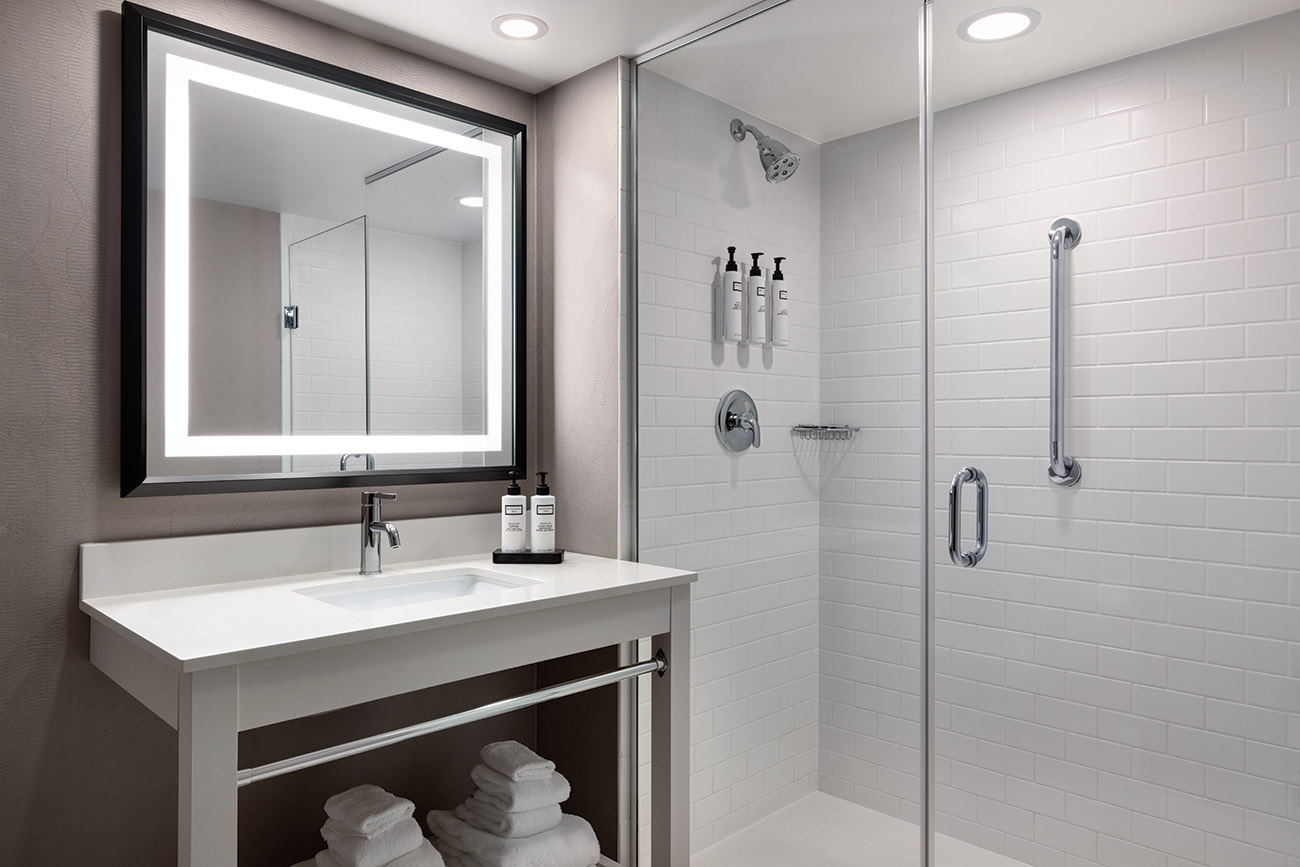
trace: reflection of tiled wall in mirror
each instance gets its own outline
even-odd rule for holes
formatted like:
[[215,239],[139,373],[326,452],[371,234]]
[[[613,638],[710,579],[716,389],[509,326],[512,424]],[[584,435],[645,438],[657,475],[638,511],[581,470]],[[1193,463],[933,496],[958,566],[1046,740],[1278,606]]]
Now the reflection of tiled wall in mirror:
[[[370,327],[370,433],[379,434],[482,432],[484,423],[482,321],[483,317],[481,243],[462,244],[371,228],[367,234],[360,219],[340,226],[293,215],[286,222],[286,230],[303,239],[289,243],[289,303],[299,306],[299,328],[288,332],[293,434],[361,433],[366,431],[366,294],[369,279]],[[378,456],[377,468],[461,466],[462,454]],[[337,470],[338,456],[295,456],[291,468],[301,473]],[[360,460],[351,468],[364,469]]]
[[[462,293],[462,244],[384,230],[370,231],[370,345],[371,432],[375,434],[435,433],[456,435],[463,431],[463,401],[465,386],[462,371]],[[459,454],[388,456],[380,457],[381,467],[454,466],[461,463]]]
[[[299,307],[299,328],[285,331],[290,347],[292,433],[298,434],[364,433],[366,424],[365,361],[365,232],[361,219],[335,227],[324,221],[295,218],[293,223],[300,240],[289,245],[290,303]],[[301,472],[338,470],[338,456],[294,456],[292,469]]]

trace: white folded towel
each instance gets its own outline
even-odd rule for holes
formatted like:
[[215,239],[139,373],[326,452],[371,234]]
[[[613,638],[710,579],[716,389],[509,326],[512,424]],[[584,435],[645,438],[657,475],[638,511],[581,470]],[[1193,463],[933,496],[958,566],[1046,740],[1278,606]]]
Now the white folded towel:
[[568,799],[571,791],[569,782],[560,772],[554,772],[545,780],[515,782],[504,775],[482,764],[477,764],[471,771],[470,776],[479,789],[473,796],[492,804],[505,811],[520,812],[563,802]]
[[[442,857],[429,840],[422,838],[423,842],[416,848],[392,861],[386,862],[386,867],[447,867]],[[323,850],[312,860],[302,862],[293,867],[336,867],[339,863],[328,850]]]
[[484,867],[481,863],[471,855],[455,848],[444,841],[435,838],[433,842],[435,848],[444,859],[445,867]]
[[445,867],[444,859],[428,839],[424,839],[420,846],[414,850],[390,862],[386,867]]
[[516,782],[547,780],[556,769],[555,763],[542,757],[526,746],[515,740],[490,743],[481,749],[482,763]]
[[562,816],[559,804],[550,805],[532,810],[511,812],[502,810],[488,802],[471,797],[466,802],[456,807],[455,815],[471,827],[505,838],[518,838],[530,836],[550,830],[558,825]]
[[592,828],[583,818],[563,814],[560,824],[554,829],[526,838],[506,839],[471,828],[448,811],[429,812],[427,823],[437,842],[443,843],[463,862],[467,861],[461,852],[469,854],[484,867],[588,867],[599,859],[599,844]]
[[370,837],[355,833],[351,829],[334,819],[329,819],[321,829],[321,835],[328,844],[329,852],[339,867],[384,867],[392,861],[417,849],[425,839],[420,824],[413,818],[409,817],[399,821]]
[[344,828],[359,836],[373,837],[394,824],[413,815],[415,807],[411,801],[392,795],[378,786],[363,784],[333,796],[326,801],[324,809],[328,816]]

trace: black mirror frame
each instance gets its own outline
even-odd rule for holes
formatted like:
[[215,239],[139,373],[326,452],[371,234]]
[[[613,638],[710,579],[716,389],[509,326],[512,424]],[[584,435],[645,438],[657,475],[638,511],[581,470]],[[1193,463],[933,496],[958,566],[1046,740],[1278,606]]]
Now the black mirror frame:
[[[520,123],[130,3],[123,2],[121,296],[121,497],[136,496],[332,488],[504,480],[513,472],[523,478],[526,437],[526,276],[525,125]],[[514,462],[510,466],[327,473],[264,473],[149,477],[147,459],[146,201],[147,197],[147,33],[159,32],[420,109],[431,111],[510,136],[513,141],[513,229],[514,367],[512,451]]]

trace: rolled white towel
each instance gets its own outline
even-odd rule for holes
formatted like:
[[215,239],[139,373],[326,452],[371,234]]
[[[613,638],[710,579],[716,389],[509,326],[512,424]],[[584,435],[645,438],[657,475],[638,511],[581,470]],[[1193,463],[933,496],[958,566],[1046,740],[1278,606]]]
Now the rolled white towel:
[[363,784],[333,796],[326,801],[324,809],[328,816],[344,828],[359,836],[374,837],[392,825],[414,815],[414,806],[412,802],[389,793],[378,786]]
[[321,835],[327,843],[331,855],[339,867],[384,867],[394,860],[417,849],[425,839],[418,821],[408,816],[370,837],[355,833],[351,829],[334,819],[329,819],[321,829]]
[[[599,859],[599,843],[590,825],[580,817],[565,814],[556,828],[530,837],[514,839],[501,838],[470,827],[449,812],[436,810],[429,813],[427,823],[436,841],[448,843],[451,849],[471,855],[484,867],[588,867]],[[458,855],[461,861],[467,861],[463,856]]]
[[445,863],[441,854],[437,851],[429,840],[424,839],[420,846],[408,853],[390,862],[386,867],[445,867]]
[[554,772],[545,780],[517,782],[482,764],[477,764],[471,771],[470,776],[479,789],[473,796],[492,804],[505,811],[519,812],[564,802],[571,794],[569,781],[560,772]]
[[491,743],[483,747],[480,754],[483,764],[516,782],[547,780],[556,769],[555,763],[542,757],[526,746],[516,741],[510,740]]
[[558,825],[562,817],[561,808],[557,803],[532,810],[511,812],[502,810],[486,801],[471,796],[466,802],[456,807],[454,812],[457,817],[473,828],[505,838],[518,838],[530,836],[550,830]]

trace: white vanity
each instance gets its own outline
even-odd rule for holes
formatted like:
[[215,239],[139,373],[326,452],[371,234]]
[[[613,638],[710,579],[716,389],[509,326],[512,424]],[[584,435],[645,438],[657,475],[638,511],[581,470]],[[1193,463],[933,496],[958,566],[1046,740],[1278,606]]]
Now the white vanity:
[[401,521],[402,548],[384,551],[382,575],[358,575],[358,525],[88,544],[81,549],[81,608],[91,619],[91,661],[179,733],[179,864],[194,867],[236,867],[238,782],[237,743],[241,731],[582,651],[650,637],[652,656],[662,652],[668,663],[663,673],[646,675],[652,691],[652,867],[688,867],[689,586],[694,573],[572,553],[559,565],[494,565],[486,552],[496,546],[497,514]]

